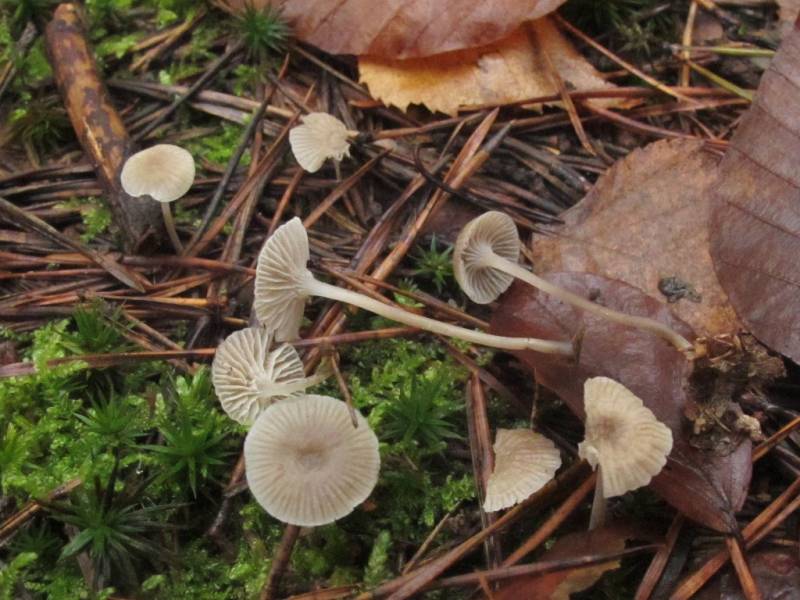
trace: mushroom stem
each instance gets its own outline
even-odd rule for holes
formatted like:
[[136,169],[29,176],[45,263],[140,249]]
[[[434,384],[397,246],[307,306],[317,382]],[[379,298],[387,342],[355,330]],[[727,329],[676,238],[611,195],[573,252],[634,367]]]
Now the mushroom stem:
[[295,380],[282,382],[278,382],[269,380],[264,382],[256,381],[255,385],[259,388],[259,394],[266,398],[272,398],[276,396],[290,396],[296,393],[305,391],[306,389],[321,383],[331,375],[330,369],[325,367],[320,367],[313,375]]
[[602,475],[598,464],[596,475],[595,491],[590,515],[589,528],[590,531],[602,526],[605,522],[606,514],[607,500],[604,495]]
[[182,255],[183,251],[183,247],[177,234],[171,210],[170,203],[166,202],[160,202],[165,228],[172,244],[177,254]]
[[584,310],[598,315],[616,323],[648,331],[668,341],[680,351],[685,352],[693,349],[693,345],[681,335],[666,325],[652,319],[628,315],[597,304],[583,297],[555,285],[538,276],[532,272],[500,256],[489,248],[482,254],[480,259],[483,265],[493,268],[519,279],[544,292]]
[[560,354],[569,356],[573,355],[572,344],[568,342],[554,341],[531,338],[498,336],[457,326],[439,321],[397,308],[361,294],[319,281],[310,276],[304,284],[303,292],[307,295],[312,295],[350,304],[391,320],[431,332],[485,346],[508,350],[531,350],[545,353]]

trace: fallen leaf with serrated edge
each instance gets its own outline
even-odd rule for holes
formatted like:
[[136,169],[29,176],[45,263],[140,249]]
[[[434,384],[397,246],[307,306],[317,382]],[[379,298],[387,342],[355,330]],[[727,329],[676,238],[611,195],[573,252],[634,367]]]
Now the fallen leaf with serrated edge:
[[[508,37],[494,44],[417,59],[398,60],[364,56],[359,57],[360,82],[366,84],[372,96],[387,104],[406,110],[410,104],[422,104],[432,111],[455,115],[460,107],[488,104],[499,104],[556,94],[558,90],[552,79],[543,52],[547,55],[569,90],[593,90],[614,88],[574,48],[547,17],[521,27]],[[612,104],[607,100],[599,101],[605,106]]]

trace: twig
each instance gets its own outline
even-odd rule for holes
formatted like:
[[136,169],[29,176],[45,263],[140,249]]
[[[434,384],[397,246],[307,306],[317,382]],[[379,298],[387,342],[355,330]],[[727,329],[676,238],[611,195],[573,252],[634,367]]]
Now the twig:
[[272,600],[277,597],[281,579],[289,563],[293,549],[298,537],[301,528],[295,525],[287,524],[273,561],[270,573],[267,581],[260,595],[260,600]]

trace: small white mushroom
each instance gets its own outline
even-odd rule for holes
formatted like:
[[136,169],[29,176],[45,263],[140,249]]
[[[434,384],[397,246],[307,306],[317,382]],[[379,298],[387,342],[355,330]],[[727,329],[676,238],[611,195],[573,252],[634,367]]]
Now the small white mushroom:
[[528,338],[498,336],[468,329],[422,316],[384,303],[370,297],[317,280],[305,265],[310,257],[307,233],[301,221],[296,217],[280,227],[266,241],[259,255],[256,272],[254,309],[261,324],[274,332],[278,341],[296,339],[306,300],[310,295],[350,304],[401,323],[443,335],[491,347],[515,350],[527,349],[542,352],[572,355],[572,343]]
[[290,146],[297,161],[305,171],[313,173],[319,170],[328,158],[338,162],[349,155],[349,143],[348,138],[350,133],[343,122],[327,113],[315,112],[301,117],[302,124],[291,129],[289,133]]
[[182,246],[176,232],[169,204],[185,195],[192,186],[195,176],[195,164],[192,155],[182,147],[166,144],[158,144],[141,151],[129,157],[123,166],[120,176],[120,182],[125,192],[132,197],[148,196],[161,204],[166,230],[176,251],[181,252]]
[[217,349],[212,366],[212,380],[223,410],[234,420],[242,424],[251,424],[263,410],[274,402],[305,391],[309,387],[320,383],[328,374],[322,369],[310,377],[306,377],[301,359],[293,346],[285,343],[270,352],[272,337],[264,328],[252,327],[234,332],[224,340]]
[[682,336],[664,324],[649,318],[632,316],[607,308],[553,284],[518,265],[520,243],[517,228],[510,216],[497,211],[490,211],[474,219],[463,228],[458,237],[453,254],[454,275],[465,294],[476,303],[485,304],[493,301],[510,286],[515,277],[530,285],[567,303],[617,323],[651,332],[665,339],[682,351],[688,351],[693,348],[692,344]]
[[551,440],[528,429],[498,429],[494,445],[495,461],[494,470],[489,478],[483,507],[486,512],[496,511],[510,507],[523,501],[542,487],[553,478],[561,463],[560,453]]
[[345,516],[368,497],[377,482],[380,463],[377,438],[361,414],[357,411],[358,427],[353,427],[348,407],[339,400],[326,396],[306,395],[273,404],[259,416],[245,439],[244,450],[246,476],[251,492],[262,507],[272,516],[286,523],[308,527],[327,524]]
[[620,383],[605,377],[595,377],[587,380],[584,385],[585,425],[585,439],[578,445],[579,456],[588,461],[590,465],[598,470],[596,487],[590,529],[602,524],[606,499],[620,495],[647,485],[664,467],[672,447],[673,441],[671,430],[657,419],[638,397]]

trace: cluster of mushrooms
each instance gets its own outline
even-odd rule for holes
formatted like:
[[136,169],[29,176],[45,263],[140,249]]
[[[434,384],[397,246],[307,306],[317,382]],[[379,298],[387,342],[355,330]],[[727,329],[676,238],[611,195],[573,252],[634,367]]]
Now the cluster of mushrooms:
[[[254,309],[259,325],[234,332],[218,347],[212,367],[212,380],[223,410],[236,421],[249,427],[244,446],[246,478],[253,496],[271,516],[296,526],[320,526],[346,516],[369,496],[378,481],[380,465],[378,439],[362,414],[334,397],[306,394],[307,389],[323,381],[329,373],[324,367],[307,377],[300,357],[290,342],[298,338],[307,299],[313,296],[346,303],[412,327],[480,345],[507,350],[525,350],[573,356],[573,342],[493,335],[432,319],[316,279],[307,266],[310,257],[308,235],[300,219],[294,218],[276,229],[260,250],[256,271]],[[598,471],[590,528],[602,524],[606,500],[646,485],[663,469],[672,446],[672,432],[629,390],[614,380],[595,376],[584,383],[585,439],[579,446],[579,455]],[[474,219],[460,232],[453,254],[455,276],[464,293],[476,303],[491,303],[510,286],[515,278],[588,312],[660,336],[683,352],[691,351],[691,343],[661,322],[608,309],[542,279],[519,265],[520,239],[512,218],[494,210]],[[498,429],[494,445],[495,467],[488,481],[483,507],[487,511],[499,511],[524,501],[554,477],[561,464],[560,452],[549,438],[527,429]],[[121,179],[126,192],[134,196],[146,195],[165,203],[186,194],[194,177],[194,164],[179,147],[159,145],[132,156],[125,165]],[[327,159],[342,160],[348,153],[352,133],[337,119],[325,113],[311,113],[289,135],[294,154],[303,169],[316,172]],[[178,176],[163,161],[165,156],[177,157],[185,170]],[[191,179],[185,181],[191,162]]]

